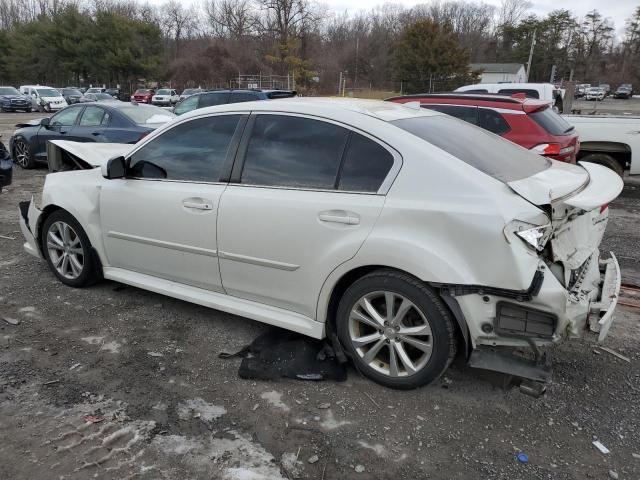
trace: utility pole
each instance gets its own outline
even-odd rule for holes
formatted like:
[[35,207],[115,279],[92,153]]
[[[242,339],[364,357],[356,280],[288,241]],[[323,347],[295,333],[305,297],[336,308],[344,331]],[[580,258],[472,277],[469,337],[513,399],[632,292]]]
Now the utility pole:
[[534,29],[532,41],[528,60],[526,73],[527,81],[528,82],[529,82],[529,78],[534,50],[534,49],[536,42],[536,37],[537,29]]
[[338,94],[339,97],[341,94],[342,86],[342,82],[343,74],[341,70],[339,73]]
[[359,44],[359,40],[360,39],[356,38],[355,60],[355,67],[354,84],[354,88],[357,88],[358,76],[358,56]]

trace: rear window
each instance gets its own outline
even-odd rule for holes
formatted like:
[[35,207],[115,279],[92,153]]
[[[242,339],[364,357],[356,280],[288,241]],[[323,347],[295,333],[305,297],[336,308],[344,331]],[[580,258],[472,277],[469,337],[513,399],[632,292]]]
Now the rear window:
[[551,108],[544,108],[546,109],[536,111],[528,115],[547,132],[552,135],[561,136],[570,134],[575,128]]
[[497,92],[503,95],[511,95],[515,94],[522,93],[528,98],[539,99],[539,91],[532,89],[502,89]]
[[207,107],[212,106],[226,104],[228,103],[228,93],[224,92],[225,93],[219,93],[201,94],[199,102],[199,108]]
[[548,168],[551,164],[550,160],[529,151],[511,142],[465,122],[452,117],[438,115],[434,116],[417,117],[393,121],[392,124],[434,145],[488,175],[505,183],[526,178],[536,174]]
[[273,91],[271,92],[267,92],[266,94],[269,99],[273,99],[290,98],[295,97],[297,93],[294,91]]
[[152,124],[165,123],[175,118],[174,114],[164,109],[157,107],[140,105],[136,106],[132,105],[119,108],[119,111],[125,115],[135,123],[138,124]]

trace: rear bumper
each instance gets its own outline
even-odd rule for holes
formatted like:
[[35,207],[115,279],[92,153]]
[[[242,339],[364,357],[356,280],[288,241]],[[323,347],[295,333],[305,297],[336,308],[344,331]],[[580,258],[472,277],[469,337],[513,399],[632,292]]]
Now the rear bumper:
[[[481,346],[500,346],[525,347],[533,345],[542,346],[558,342],[564,339],[584,336],[585,332],[597,332],[599,343],[605,339],[614,320],[614,315],[621,283],[619,265],[614,255],[609,259],[603,261],[599,260],[599,252],[595,251],[590,258],[588,263],[570,290],[565,288],[542,261],[538,268],[545,275],[538,293],[529,300],[520,301],[495,295],[477,294],[460,295],[456,298],[468,326],[471,340],[474,348]],[[513,311],[522,311],[534,312],[530,317],[526,314],[519,315]],[[508,315],[507,321],[501,316]],[[515,307],[510,310],[504,306]]]
[[30,201],[20,202],[19,207],[20,228],[25,239],[25,243],[23,245],[23,249],[28,253],[38,258],[43,258],[36,238],[39,219],[42,213],[35,205],[33,196]]

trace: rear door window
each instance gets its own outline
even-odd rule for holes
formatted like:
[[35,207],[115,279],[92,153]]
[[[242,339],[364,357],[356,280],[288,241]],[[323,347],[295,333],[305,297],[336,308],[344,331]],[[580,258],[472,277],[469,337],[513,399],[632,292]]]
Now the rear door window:
[[510,131],[510,127],[502,115],[494,110],[485,108],[478,108],[478,126],[498,135],[502,135]]
[[438,111],[446,114],[460,119],[472,124],[477,125],[477,107],[473,106],[440,105],[422,104],[421,106],[428,109]]
[[87,106],[81,117],[79,125],[82,126],[98,126],[102,124],[105,111],[102,108],[94,106]]
[[392,154],[381,145],[362,135],[352,132],[348,143],[338,181],[338,189],[346,191],[374,193],[379,190],[394,162]]
[[558,136],[567,135],[573,132],[574,127],[568,123],[565,119],[548,106],[547,108],[530,113],[529,116],[549,134]]
[[281,115],[257,115],[247,149],[240,183],[251,185],[327,189],[334,189],[339,171],[343,154],[349,135],[349,130],[327,122],[301,117]]
[[[551,164],[549,159],[531,152],[507,140],[454,118],[438,115],[395,120],[390,123],[418,137],[439,148],[490,176],[505,183],[529,177],[549,168]],[[429,159],[425,158],[427,169]]]

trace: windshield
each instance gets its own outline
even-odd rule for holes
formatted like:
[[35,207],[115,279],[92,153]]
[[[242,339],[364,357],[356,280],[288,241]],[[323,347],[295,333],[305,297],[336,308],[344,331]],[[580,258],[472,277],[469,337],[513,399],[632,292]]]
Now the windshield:
[[530,114],[531,118],[546,131],[550,134],[559,136],[563,135],[567,135],[573,132],[574,127],[567,122],[562,116],[555,112],[552,108],[549,107],[542,110],[536,111]]
[[435,115],[397,120],[390,123],[426,141],[490,176],[505,183],[530,177],[550,167],[551,161],[498,136],[490,133],[485,130],[458,119],[443,115]]
[[146,94],[150,93],[150,90],[144,89],[139,89],[141,90],[136,90],[134,94]]
[[171,91],[167,89],[161,89],[156,92],[156,95],[170,95],[171,93]]
[[172,113],[159,107],[139,105],[138,106],[133,105],[124,107],[118,110],[137,124],[156,124],[165,123],[171,120],[176,116]]
[[201,91],[201,89],[197,88],[193,88],[195,89],[186,89],[181,93],[184,95],[191,95],[197,93]]
[[111,95],[104,93],[93,93],[92,96],[99,100],[115,100]]
[[40,97],[57,97],[61,96],[59,92],[57,90],[53,89],[37,89],[37,92]]
[[19,91],[13,87],[0,87],[0,95],[20,95]]

